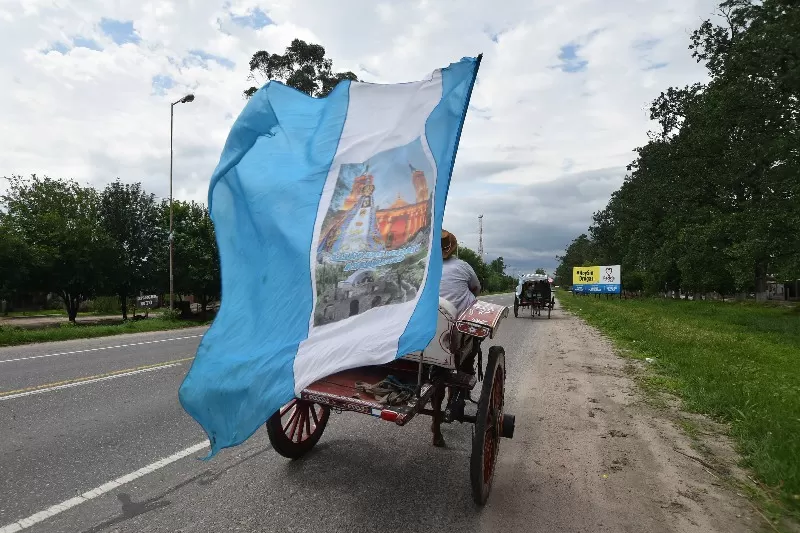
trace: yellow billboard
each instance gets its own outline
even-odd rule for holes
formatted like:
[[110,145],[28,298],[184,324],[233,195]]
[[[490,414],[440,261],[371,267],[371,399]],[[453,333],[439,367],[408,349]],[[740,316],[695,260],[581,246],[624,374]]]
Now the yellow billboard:
[[621,294],[621,269],[620,265],[603,265],[599,266],[585,266],[573,267],[573,284],[572,289],[574,293],[620,294]]
[[577,285],[596,284],[600,282],[600,266],[582,266],[573,268],[573,285]]

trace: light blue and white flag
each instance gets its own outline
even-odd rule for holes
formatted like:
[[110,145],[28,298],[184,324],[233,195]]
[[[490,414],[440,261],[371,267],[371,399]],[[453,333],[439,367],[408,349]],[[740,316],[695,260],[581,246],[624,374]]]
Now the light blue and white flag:
[[440,243],[443,214],[459,138],[481,58],[465,58],[417,82],[387,85],[342,81],[326,98],[315,99],[279,83],[270,82],[255,93],[234,124],[210,183],[209,204],[220,251],[223,295],[220,312],[201,342],[191,368],[178,393],[182,406],[208,433],[212,455],[223,448],[243,443],[278,409],[316,380],[346,369],[383,363],[426,348],[435,335],[442,262]]

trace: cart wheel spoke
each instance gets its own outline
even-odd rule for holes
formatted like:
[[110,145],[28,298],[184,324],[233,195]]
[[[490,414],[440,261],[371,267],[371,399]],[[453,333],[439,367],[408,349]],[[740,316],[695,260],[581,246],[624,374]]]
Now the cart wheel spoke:
[[314,424],[316,426],[320,425],[318,413],[317,412],[316,405],[315,405],[311,407],[311,414],[313,418]]
[[313,434],[311,424],[311,418],[309,415],[313,410],[313,406],[309,406],[305,414],[305,420],[306,436],[309,437]]
[[296,409],[295,414],[293,417],[293,422],[289,436],[289,440],[293,440],[295,435],[298,428],[299,423],[302,417],[302,413],[300,409]]
[[283,430],[285,433],[288,432],[289,428],[296,420],[299,415],[299,411],[296,407],[296,405],[295,404],[295,409],[293,410],[291,415],[285,426],[283,426]]
[[297,401],[298,400],[294,399],[281,408],[280,413],[281,416],[285,415],[289,410],[297,404]]

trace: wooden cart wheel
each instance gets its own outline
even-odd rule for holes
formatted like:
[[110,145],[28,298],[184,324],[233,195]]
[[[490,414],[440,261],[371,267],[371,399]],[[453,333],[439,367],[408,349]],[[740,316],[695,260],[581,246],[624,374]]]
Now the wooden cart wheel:
[[515,295],[514,304],[514,316],[517,317],[518,317],[519,304],[519,301],[517,297]]
[[547,317],[549,320],[551,316],[552,307],[548,306]]
[[271,443],[276,452],[285,457],[292,459],[299,459],[313,448],[319,440],[329,420],[330,410],[328,406],[297,399],[293,399],[270,417],[266,423],[267,432]]
[[504,349],[499,346],[492,346],[489,350],[487,367],[485,371],[482,390],[478,405],[474,430],[470,463],[470,474],[473,499],[477,505],[484,505],[488,499],[491,489],[499,448],[500,440],[503,433],[503,419],[505,368]]

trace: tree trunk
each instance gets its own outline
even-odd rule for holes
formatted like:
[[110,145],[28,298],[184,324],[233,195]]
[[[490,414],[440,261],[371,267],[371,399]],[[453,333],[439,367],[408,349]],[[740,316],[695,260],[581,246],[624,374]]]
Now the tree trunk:
[[66,292],[63,293],[65,306],[68,316],[68,320],[73,323],[75,323],[80,301],[79,297]]
[[126,291],[121,291],[119,295],[119,297],[121,304],[122,317],[123,321],[127,321],[127,296],[128,296]]
[[757,264],[755,270],[755,296],[757,302],[763,302],[767,300],[766,277],[766,266],[763,264]]
[[200,300],[201,306],[200,315],[202,320],[205,320],[207,315],[206,309],[208,303],[208,299],[205,295],[201,295]]

